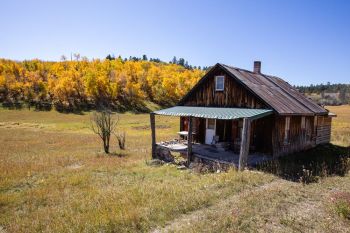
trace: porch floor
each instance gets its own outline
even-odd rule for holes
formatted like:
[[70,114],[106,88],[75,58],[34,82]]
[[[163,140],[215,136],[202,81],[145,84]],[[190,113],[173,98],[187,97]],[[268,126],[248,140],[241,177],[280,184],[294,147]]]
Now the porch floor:
[[[192,151],[195,157],[196,157],[213,161],[222,162],[229,164],[233,164],[238,167],[239,161],[239,154],[237,154],[230,150],[228,151],[223,151],[217,148],[213,145],[197,144],[193,144],[192,147]],[[265,155],[260,153],[253,153],[248,155],[248,160],[247,164],[249,167],[253,167],[257,165],[259,163],[267,160],[271,160],[272,156]]]

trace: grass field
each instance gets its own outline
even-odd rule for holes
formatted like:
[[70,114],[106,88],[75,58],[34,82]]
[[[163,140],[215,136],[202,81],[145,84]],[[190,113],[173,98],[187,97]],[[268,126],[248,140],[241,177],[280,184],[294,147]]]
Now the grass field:
[[341,106],[329,106],[326,108],[332,112],[337,114],[337,117],[333,118],[332,127],[332,143],[343,146],[350,146],[350,106],[348,105],[345,105]]
[[[150,139],[149,118],[148,114],[122,114],[120,122],[121,130],[127,133],[127,151],[121,154],[117,149],[115,140],[111,149],[121,156],[105,156],[97,138],[89,128],[89,113],[77,114],[64,114],[53,111],[49,112],[39,112],[24,110],[0,110],[0,232],[153,232],[220,232],[224,231],[237,232],[302,232],[306,230],[314,232],[350,232],[350,220],[340,216],[334,206],[332,196],[338,192],[350,192],[350,175],[323,178],[320,182],[307,185],[282,179],[271,174],[254,171],[200,174],[186,170],[178,170],[174,165],[150,166],[146,163],[150,158]],[[350,146],[350,106],[340,106],[328,108],[339,116],[333,120],[332,142],[338,145]],[[178,118],[164,117],[157,117],[157,139],[161,140],[174,137],[178,127]]]

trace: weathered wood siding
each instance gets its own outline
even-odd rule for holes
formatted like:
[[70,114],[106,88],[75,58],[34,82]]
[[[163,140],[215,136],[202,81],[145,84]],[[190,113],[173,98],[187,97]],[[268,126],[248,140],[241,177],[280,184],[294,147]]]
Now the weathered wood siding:
[[[249,91],[244,88],[242,84],[239,83],[229,76],[225,71],[218,69],[207,79],[190,94],[186,102],[183,103],[183,105],[188,106],[201,106],[224,107],[238,107],[261,108],[268,108],[261,100]],[[224,91],[215,91],[215,76],[219,75],[225,76],[224,87]]]
[[[193,118],[193,128],[194,138],[193,136],[194,141],[200,143],[204,143],[205,141],[205,133],[206,123],[206,119],[202,118]],[[180,117],[180,131],[188,131],[188,127],[189,119],[188,117]]]
[[[306,126],[302,127],[302,116],[290,116],[290,121],[289,130],[286,130],[285,126],[287,117],[283,116],[275,116],[274,123],[275,121],[273,132],[272,130],[272,135],[273,155],[277,157],[293,153],[299,151],[307,149],[315,146],[316,137],[315,133],[314,124],[314,116],[305,116],[305,125]],[[288,135],[286,140],[285,134],[289,134]]]
[[252,149],[256,151],[265,153],[270,154],[272,153],[272,137],[273,121],[274,117],[275,116],[271,115],[266,117],[255,120],[252,121],[251,128],[251,141],[250,139]]
[[317,116],[317,120],[316,139],[316,144],[320,144],[329,143],[331,138],[331,124],[332,118],[328,116]]
[[[288,116],[290,122],[288,130],[286,130],[286,116],[275,115],[255,120],[251,122],[250,133],[251,150],[268,153],[272,153],[275,157],[289,154],[310,148],[322,143],[327,143],[330,141],[331,129],[331,118],[327,116]],[[187,106],[227,107],[258,108],[271,108],[261,100],[258,96],[247,89],[241,82],[234,79],[223,69],[215,68],[207,78],[202,81],[192,90],[181,104]],[[239,120],[233,120],[228,124],[224,121],[217,121],[217,128],[219,132],[217,133],[222,141],[228,141],[232,142],[234,148],[240,145],[242,125]],[[193,124],[195,135],[195,141],[202,143],[205,141],[205,132],[206,124],[205,119],[195,118]],[[225,76],[224,91],[215,91],[215,76]],[[187,119],[182,117],[180,124],[181,130],[187,130]]]

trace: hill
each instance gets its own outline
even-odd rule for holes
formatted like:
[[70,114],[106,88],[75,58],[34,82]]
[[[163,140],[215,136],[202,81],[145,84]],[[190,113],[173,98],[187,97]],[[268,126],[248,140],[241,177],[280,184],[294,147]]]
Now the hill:
[[[97,59],[89,60],[76,54],[74,60],[69,61],[63,56],[60,62],[35,60],[17,61],[0,59],[0,102],[4,107],[19,108],[26,106],[29,108],[34,107],[39,110],[47,110],[53,107],[60,111],[79,111],[97,108],[102,105],[120,111],[132,110],[138,112],[146,112],[151,110],[156,106],[167,106],[174,105],[184,94],[188,92],[205,73],[206,67],[203,68],[189,65],[185,59],[175,57],[169,62],[164,62],[156,58],[148,59],[146,55],[140,57],[116,58],[109,54],[105,59]],[[321,105],[337,105],[350,103],[350,84],[332,84],[328,83],[308,86],[294,86],[300,91]]]
[[321,84],[306,86],[295,86],[298,90],[321,105],[335,105],[350,104],[350,84],[330,84],[329,82],[326,84]]
[[75,61],[67,61],[65,57],[59,62],[43,61],[39,60],[19,61],[0,59],[0,101],[6,107],[20,107],[24,104],[29,108],[34,106],[38,109],[46,109],[52,106],[61,111],[71,111],[91,109],[101,105],[121,111],[127,110],[142,111],[148,111],[146,102],[152,102],[164,106],[171,105],[177,102],[198,80],[205,73],[202,69],[190,66],[184,59],[174,59],[170,63],[163,62],[158,59],[153,59],[130,57],[129,59],[115,58],[109,55],[105,60],[96,59],[90,60],[76,56]]

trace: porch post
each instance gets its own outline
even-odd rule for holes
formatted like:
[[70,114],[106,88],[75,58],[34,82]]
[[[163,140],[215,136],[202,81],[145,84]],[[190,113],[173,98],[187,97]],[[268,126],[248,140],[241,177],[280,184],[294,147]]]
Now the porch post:
[[187,141],[188,139],[187,146],[187,158],[188,162],[187,160],[188,165],[189,165],[192,159],[192,136],[193,120],[191,116],[189,117],[188,126],[188,134]]
[[152,158],[153,160],[156,156],[156,143],[155,126],[155,115],[154,113],[150,113],[150,121],[152,142]]
[[241,138],[240,152],[239,159],[239,170],[243,170],[247,165],[247,161],[249,152],[250,142],[250,133],[251,119],[247,118],[244,118],[243,121],[243,126]]

